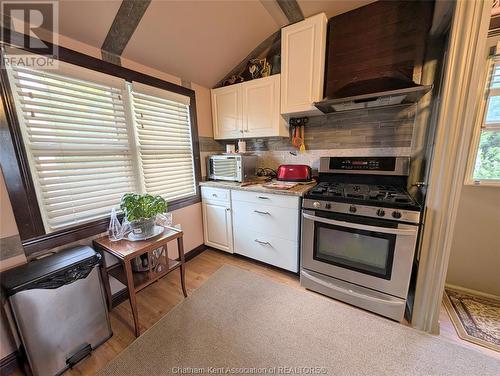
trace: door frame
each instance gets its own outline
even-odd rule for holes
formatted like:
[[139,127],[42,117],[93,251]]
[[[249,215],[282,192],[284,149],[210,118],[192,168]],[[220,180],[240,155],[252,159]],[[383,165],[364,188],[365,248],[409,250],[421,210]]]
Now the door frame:
[[420,262],[417,278],[413,315],[411,325],[415,328],[435,334],[439,334],[439,315],[443,294],[460,195],[464,182],[467,163],[481,91],[483,87],[481,78],[484,74],[486,67],[484,60],[488,29],[491,16],[492,0],[480,0],[476,1],[456,1],[448,49],[445,63],[443,89],[439,111],[433,156],[429,179],[424,220],[425,226],[422,238]]

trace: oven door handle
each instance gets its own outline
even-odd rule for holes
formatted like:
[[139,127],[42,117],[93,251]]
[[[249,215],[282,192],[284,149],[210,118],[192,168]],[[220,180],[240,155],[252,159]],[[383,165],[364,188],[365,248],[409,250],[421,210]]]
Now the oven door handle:
[[335,220],[319,217],[304,213],[302,213],[303,217],[310,220],[332,225],[349,228],[376,232],[388,234],[400,235],[405,236],[415,236],[417,232],[417,228],[413,229],[397,229],[380,227],[360,224],[349,222]]

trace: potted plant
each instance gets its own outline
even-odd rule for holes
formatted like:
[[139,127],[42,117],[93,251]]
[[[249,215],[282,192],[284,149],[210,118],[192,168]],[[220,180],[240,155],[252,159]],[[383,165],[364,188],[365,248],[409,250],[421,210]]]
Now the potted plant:
[[160,196],[153,196],[149,194],[144,194],[126,193],[121,200],[120,207],[124,213],[125,217],[130,223],[132,233],[138,237],[142,238],[146,238],[154,234],[155,219],[157,214],[166,212],[167,208],[167,202]]

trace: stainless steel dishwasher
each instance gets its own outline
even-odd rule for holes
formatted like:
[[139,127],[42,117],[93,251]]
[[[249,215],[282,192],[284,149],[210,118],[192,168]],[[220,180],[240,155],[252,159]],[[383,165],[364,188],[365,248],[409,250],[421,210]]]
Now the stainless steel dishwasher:
[[98,267],[102,256],[89,247],[83,246],[66,250],[8,271],[2,274],[2,285],[8,298],[15,322],[30,368],[34,375],[40,376],[60,374],[90,354],[92,350],[110,338],[112,334]]

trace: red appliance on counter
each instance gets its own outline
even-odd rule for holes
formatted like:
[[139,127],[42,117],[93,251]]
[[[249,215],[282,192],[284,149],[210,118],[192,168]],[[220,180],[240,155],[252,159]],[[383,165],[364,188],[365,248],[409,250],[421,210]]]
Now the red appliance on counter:
[[311,167],[307,165],[293,164],[288,164],[284,165],[279,165],[277,172],[277,181],[301,182],[308,182],[312,180],[312,176]]

